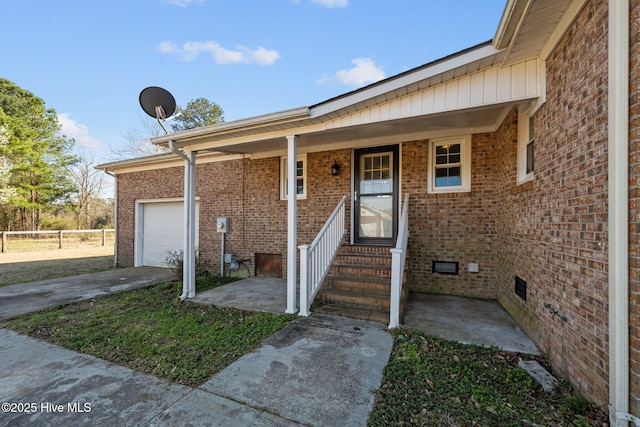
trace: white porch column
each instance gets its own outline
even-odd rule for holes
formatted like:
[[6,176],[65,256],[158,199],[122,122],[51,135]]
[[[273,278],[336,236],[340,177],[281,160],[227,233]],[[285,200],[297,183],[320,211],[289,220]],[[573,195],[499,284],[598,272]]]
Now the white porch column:
[[297,163],[296,159],[297,155],[297,136],[287,136],[288,145],[287,160],[287,175],[288,179],[287,184],[288,215],[287,272],[287,307],[285,313],[292,314],[296,312],[296,284],[297,268],[296,264],[297,254],[297,212],[296,167]]
[[183,298],[191,298],[195,297],[195,261],[196,213],[196,152],[191,152],[186,154],[185,163],[184,190],[184,249],[183,260],[184,264],[183,269]]

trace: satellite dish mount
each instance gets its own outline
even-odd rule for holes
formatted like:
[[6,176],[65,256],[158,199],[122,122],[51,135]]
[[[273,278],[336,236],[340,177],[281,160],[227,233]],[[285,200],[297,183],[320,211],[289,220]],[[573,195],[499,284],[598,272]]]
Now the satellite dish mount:
[[144,89],[139,96],[139,101],[142,108],[148,115],[156,119],[166,134],[169,133],[162,122],[170,119],[179,115],[181,110],[177,107],[175,99],[171,93],[164,89],[156,86],[152,86]]

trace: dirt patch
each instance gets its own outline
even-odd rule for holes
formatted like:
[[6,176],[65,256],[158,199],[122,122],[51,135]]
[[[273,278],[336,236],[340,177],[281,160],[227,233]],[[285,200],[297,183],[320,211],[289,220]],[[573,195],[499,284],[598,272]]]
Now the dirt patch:
[[113,267],[114,259],[114,249],[112,245],[106,246],[94,246],[36,251],[12,252],[0,253],[0,286],[17,283],[22,283],[61,277],[66,277],[81,274],[107,270]]

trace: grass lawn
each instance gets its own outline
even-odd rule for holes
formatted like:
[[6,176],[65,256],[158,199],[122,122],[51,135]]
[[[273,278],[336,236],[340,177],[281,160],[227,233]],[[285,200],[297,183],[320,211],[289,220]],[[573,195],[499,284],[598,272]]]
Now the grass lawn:
[[[189,302],[178,304],[176,301],[182,286],[170,281],[135,290],[103,296],[90,300],[25,315],[0,323],[0,327],[14,330],[64,347],[91,355],[174,382],[190,386],[200,385],[217,372],[243,355],[256,349],[263,340],[287,324],[294,316],[250,312],[202,305]],[[199,291],[222,284],[213,276],[203,288],[199,282]]]
[[[14,330],[74,350],[85,353],[174,382],[190,386],[198,386],[241,356],[258,348],[262,341],[294,319],[295,315],[279,315],[256,313],[176,301],[181,290],[179,284],[166,282],[135,290],[103,296],[90,300],[25,315],[0,323],[0,327]],[[392,332],[395,340],[393,352],[384,373],[382,386],[376,393],[376,400],[368,422],[370,426],[410,425],[433,426],[572,426],[608,425],[606,414],[591,407],[583,398],[573,395],[569,386],[564,382],[555,393],[548,395],[517,365],[517,355],[495,349],[456,343],[400,328]],[[228,279],[209,277],[198,282],[198,292],[225,283]]]
[[384,372],[383,383],[376,396],[376,403],[369,419],[369,426],[413,425],[424,426],[597,426],[608,425],[608,418],[605,413],[593,407],[583,398],[573,394],[570,386],[564,381],[553,394],[545,394],[540,386],[523,370],[518,367],[518,358],[516,354],[474,345],[466,345],[433,337],[426,337],[418,332],[398,328],[394,333],[394,348],[389,362]]

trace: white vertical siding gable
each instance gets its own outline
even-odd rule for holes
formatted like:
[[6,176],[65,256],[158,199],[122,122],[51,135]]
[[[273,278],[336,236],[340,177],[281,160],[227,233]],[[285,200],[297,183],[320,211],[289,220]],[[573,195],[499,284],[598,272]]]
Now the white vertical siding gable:
[[[444,112],[516,101],[534,98],[540,95],[539,74],[540,70],[537,58],[507,66],[496,66],[436,84],[422,89],[417,92],[409,93],[405,90],[399,92],[406,94],[382,103],[332,120],[326,124],[327,128],[335,128]],[[412,88],[419,87],[413,83]]]

